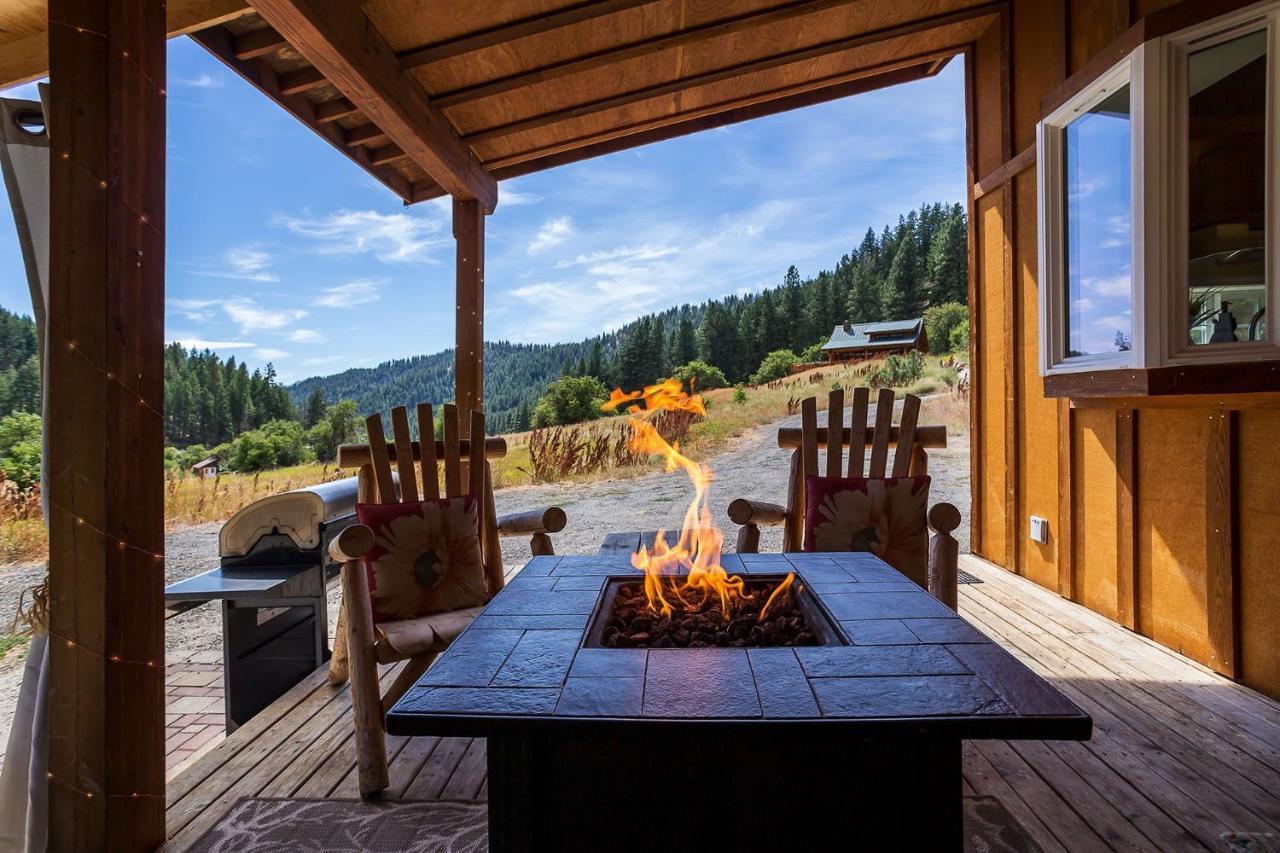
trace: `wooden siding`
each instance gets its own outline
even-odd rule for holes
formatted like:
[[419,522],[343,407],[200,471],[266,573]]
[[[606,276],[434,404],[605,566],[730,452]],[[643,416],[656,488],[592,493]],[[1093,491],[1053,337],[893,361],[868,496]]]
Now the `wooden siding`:
[[[1280,705],[1263,697],[1053,594],[977,558],[965,557],[961,566],[981,582],[959,586],[960,613],[1056,686],[1095,718],[1095,734],[1089,742],[973,741],[964,747],[964,793],[997,797],[1045,852],[1122,850],[1220,850],[1222,832],[1273,832],[1280,828]],[[329,688],[322,669],[176,776],[168,787],[168,853],[187,850],[241,797],[355,798],[357,785],[348,688]],[[389,737],[391,785],[382,799],[487,799],[486,749],[484,739]]]
[[[974,329],[973,547],[976,553],[1270,695],[1280,697],[1280,628],[1273,616],[1280,604],[1274,556],[1280,546],[1280,462],[1273,450],[1280,438],[1280,413],[1249,398],[1201,396],[1192,401],[1154,406],[1135,400],[1077,408],[1045,397],[1038,366],[1035,169],[999,170],[1032,143],[1043,99],[1142,16],[1173,6],[1172,0],[1013,0],[1003,25],[994,25],[973,47],[970,174],[983,190],[971,209],[974,233]],[[1049,519],[1049,544],[1033,544],[1026,533],[1031,514]]]

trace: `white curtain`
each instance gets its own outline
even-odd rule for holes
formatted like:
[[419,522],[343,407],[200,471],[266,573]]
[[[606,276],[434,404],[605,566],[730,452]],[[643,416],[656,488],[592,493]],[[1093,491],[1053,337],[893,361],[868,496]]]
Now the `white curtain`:
[[[0,98],[0,164],[14,216],[27,273],[37,331],[42,380],[42,397],[47,405],[46,358],[49,245],[49,143],[42,116],[48,113],[39,102]],[[48,660],[47,635],[37,634],[30,643],[21,687],[0,776],[0,853],[36,853],[47,849],[48,809],[48,734],[47,730]],[[42,504],[46,499],[47,430],[42,455]],[[40,85],[41,99],[48,104],[47,86]]]

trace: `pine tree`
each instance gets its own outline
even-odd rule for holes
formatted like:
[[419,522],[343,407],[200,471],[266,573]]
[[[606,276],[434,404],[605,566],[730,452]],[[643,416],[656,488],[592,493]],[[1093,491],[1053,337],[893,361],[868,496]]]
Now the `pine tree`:
[[740,342],[736,320],[720,301],[713,301],[708,304],[697,333],[699,358],[720,369],[731,382],[740,381],[743,376],[741,365]]
[[901,320],[920,316],[924,306],[924,294],[921,285],[921,266],[918,247],[913,233],[905,228],[882,288],[882,308],[884,320]]
[[670,368],[667,361],[667,342],[662,315],[658,315],[653,318],[647,352],[649,363],[648,373],[651,378],[647,381],[651,383],[659,379],[668,377],[670,373]]
[[302,422],[304,427],[309,429],[317,424],[324,418],[327,407],[323,389],[317,386],[308,396],[304,405],[303,418]]
[[927,262],[927,275],[929,287],[929,302],[934,305],[950,302],[968,303],[968,287],[967,222],[963,209],[955,209],[946,219],[933,243]]
[[673,337],[668,361],[672,369],[686,364],[693,360],[697,357],[697,345],[696,332],[692,318],[688,312],[682,312],[678,326]]
[[604,365],[601,341],[597,338],[592,343],[585,365],[583,375],[594,376],[604,380]]

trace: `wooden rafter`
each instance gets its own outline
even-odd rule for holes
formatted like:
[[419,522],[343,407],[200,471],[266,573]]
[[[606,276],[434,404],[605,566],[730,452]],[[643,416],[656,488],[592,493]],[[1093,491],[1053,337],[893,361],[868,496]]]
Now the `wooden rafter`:
[[356,4],[331,0],[254,0],[257,11],[330,82],[414,161],[456,198],[479,200],[486,211],[491,211],[497,203],[497,185],[440,112],[428,103],[428,96],[414,76],[403,74],[393,51]]
[[656,0],[587,0],[549,14],[536,15],[451,39],[400,53],[399,58],[403,67],[412,68],[578,23],[656,2]]
[[813,13],[848,3],[852,0],[793,0],[782,5],[755,11],[615,47],[439,94],[433,101],[437,107],[444,109],[561,77],[676,48]]
[[905,24],[887,27],[790,51],[774,54],[712,71],[622,93],[571,107],[554,110],[478,131],[464,136],[462,140],[472,145],[595,113],[751,74],[926,31],[991,15],[994,9],[1004,4],[990,4],[923,19]]
[[[956,50],[948,49],[851,72],[847,72],[754,94],[735,100],[664,116],[507,156],[486,163],[486,167],[497,172],[534,159],[545,163],[545,158],[576,149],[589,148],[627,138],[632,142],[623,148],[735,123],[919,79],[936,73],[933,69],[937,62],[945,62]],[[638,142],[633,138],[642,134],[645,142]]]
[[321,71],[314,67],[304,67],[292,71],[284,72],[279,75],[280,81],[280,90],[287,95],[300,94],[327,85],[329,81]]
[[332,121],[326,121],[316,117],[320,107],[303,95],[283,93],[280,89],[277,76],[263,58],[240,60],[235,57],[235,38],[224,28],[218,27],[192,34],[192,38],[239,75],[266,94],[296,118],[368,171],[375,178],[386,185],[404,200],[409,201],[411,189],[408,180],[392,168],[371,162],[366,148],[349,148],[344,129]]
[[265,28],[240,35],[235,38],[235,56],[242,61],[272,54],[288,44],[280,34],[270,27]]
[[355,146],[359,145],[370,146],[385,143],[387,139],[386,135],[380,128],[373,124],[365,124],[346,130],[345,137],[347,146]]
[[[224,23],[252,12],[247,0],[169,0],[166,4],[166,25],[168,36],[173,37]],[[46,76],[49,68],[48,31],[41,31],[0,46],[0,89]]]
[[359,113],[359,108],[345,98],[339,98],[321,103],[316,106],[316,121],[322,123],[337,121]]

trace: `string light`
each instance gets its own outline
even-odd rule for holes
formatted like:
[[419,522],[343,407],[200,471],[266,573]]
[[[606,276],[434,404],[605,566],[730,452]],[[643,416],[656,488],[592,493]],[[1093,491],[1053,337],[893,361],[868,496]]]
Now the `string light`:
[[48,500],[48,505],[70,517],[78,527],[86,528],[95,533],[107,541],[116,545],[119,550],[129,550],[151,558],[158,562],[162,562],[165,556],[163,552],[156,552],[140,547],[120,538],[114,536],[52,500]]
[[47,771],[46,776],[49,781],[70,789],[77,794],[91,800],[97,797],[105,796],[106,799],[165,799],[165,794],[150,794],[137,792],[114,794],[109,793],[104,795],[100,792],[82,788],[69,780]]

